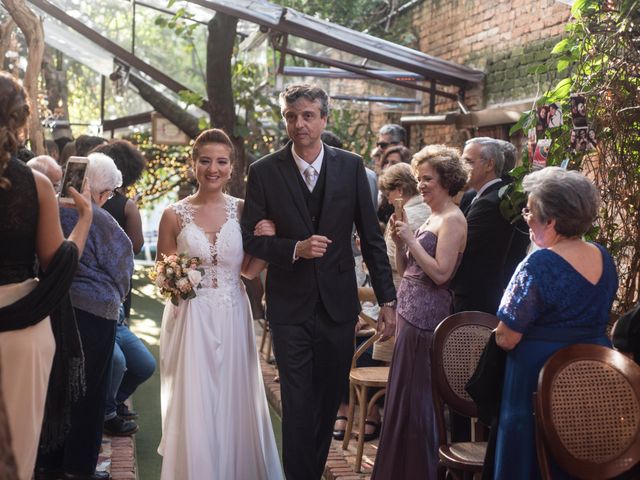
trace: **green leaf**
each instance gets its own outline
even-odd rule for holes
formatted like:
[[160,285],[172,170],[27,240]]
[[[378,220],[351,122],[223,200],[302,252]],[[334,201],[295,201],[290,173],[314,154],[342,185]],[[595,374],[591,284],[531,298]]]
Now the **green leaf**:
[[563,59],[558,60],[557,65],[557,71],[560,72],[561,72],[567,69],[569,66],[571,62],[568,60],[563,58]]
[[571,13],[573,17],[577,19],[581,19],[583,13],[586,9],[587,4],[589,3],[588,0],[575,0],[571,8]]
[[181,100],[189,105],[194,105],[199,107],[203,104],[204,100],[202,96],[195,92],[188,90],[181,90],[178,94]]
[[512,126],[509,132],[510,137],[517,132],[521,130],[525,130],[529,124],[532,116],[532,111],[527,111],[522,114],[520,118],[516,123],[516,124]]
[[559,42],[555,45],[551,52],[551,54],[555,54],[562,53],[570,49],[569,39],[568,38],[564,38]]
[[[199,119],[198,124],[198,128],[201,130],[205,130],[209,128],[210,128],[210,122],[205,118],[203,117]],[[203,273],[204,275],[204,271],[200,273]]]
[[167,8],[171,8],[175,3],[176,0],[168,0],[167,7]]
[[560,81],[556,86],[552,92],[550,92],[549,99],[559,100],[560,99],[564,99],[568,97],[570,93],[572,84],[572,80],[569,78],[565,78]]

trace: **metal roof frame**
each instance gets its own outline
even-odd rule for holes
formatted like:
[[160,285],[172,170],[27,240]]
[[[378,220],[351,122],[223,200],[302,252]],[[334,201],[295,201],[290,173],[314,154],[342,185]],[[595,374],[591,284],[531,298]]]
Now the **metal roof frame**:
[[[431,95],[430,110],[434,104],[433,97],[440,96],[459,101],[464,100],[464,90],[483,80],[484,72],[460,65],[360,32],[284,7],[277,6],[264,0],[186,0],[191,3],[256,23],[271,31],[272,47],[282,52],[283,56],[287,54],[344,70],[351,73],[396,84],[401,86],[426,92]],[[304,39],[357,56],[365,60],[360,66],[339,61],[331,58],[301,52],[288,48],[287,39],[289,35]],[[415,82],[390,78],[366,67],[368,61],[378,62],[420,76],[430,83],[428,87]],[[458,87],[457,94],[438,89],[436,84]],[[284,60],[280,61],[279,73],[284,73]]]
[[[206,11],[221,12],[258,25],[263,32],[268,30],[273,48],[282,52],[279,72],[283,74],[290,73],[284,65],[284,58],[287,54],[332,67],[331,77],[336,74],[345,78],[370,78],[425,92],[430,94],[429,110],[433,112],[436,95],[456,100],[462,109],[465,90],[484,79],[483,72],[449,62],[397,44],[286,8],[261,0],[186,0]],[[82,35],[96,46],[109,52],[115,59],[123,62],[175,93],[190,89],[119,45],[100,34],[47,0],[26,0],[41,11]],[[289,35],[361,58],[361,64],[350,63],[332,57],[328,54],[316,55],[288,48]],[[388,70],[378,67],[367,66],[367,62],[392,67]],[[458,88],[457,94],[451,91],[451,87]],[[205,98],[204,108],[208,109],[208,102]],[[446,92],[437,86],[448,87]]]

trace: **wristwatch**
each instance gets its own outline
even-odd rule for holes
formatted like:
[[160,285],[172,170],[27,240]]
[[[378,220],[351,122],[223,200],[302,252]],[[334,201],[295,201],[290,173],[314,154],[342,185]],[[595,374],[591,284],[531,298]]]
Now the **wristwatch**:
[[394,300],[387,302],[379,303],[379,306],[382,307],[387,307],[396,308],[397,301],[395,298]]

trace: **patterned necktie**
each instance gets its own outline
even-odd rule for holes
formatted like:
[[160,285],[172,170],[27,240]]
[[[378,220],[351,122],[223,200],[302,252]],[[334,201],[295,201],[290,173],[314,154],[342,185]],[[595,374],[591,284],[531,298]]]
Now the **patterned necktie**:
[[311,165],[306,168],[304,172],[305,182],[306,183],[309,190],[309,191],[313,191],[317,178],[317,173],[315,169]]

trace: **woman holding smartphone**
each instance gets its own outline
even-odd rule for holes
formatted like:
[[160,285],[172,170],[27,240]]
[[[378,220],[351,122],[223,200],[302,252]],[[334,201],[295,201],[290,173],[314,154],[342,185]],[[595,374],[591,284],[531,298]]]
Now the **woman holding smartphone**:
[[[66,274],[75,270],[79,256],[83,251],[92,216],[91,204],[88,198],[71,189],[70,194],[74,200],[78,221],[74,229],[70,231],[66,242],[60,225],[57,200],[51,182],[39,172],[34,172],[16,158],[19,137],[29,117],[30,109],[26,92],[10,74],[0,71],[0,361],[1,371],[0,390],[6,409],[6,423],[0,423],[0,478],[32,479],[43,418],[48,385],[56,348],[62,351],[56,358],[66,358],[69,351],[56,345],[49,314],[68,292],[71,276]],[[35,270],[36,258],[41,271],[37,280]]]
[[[133,268],[133,254],[130,240],[111,215],[101,207],[122,183],[122,175],[111,158],[101,153],[91,153],[89,157],[87,176],[93,205],[93,218],[84,252],[80,259],[71,287],[70,294],[84,352],[86,380],[86,392],[71,408],[71,426],[63,444],[39,456],[36,480],[56,479],[64,475],[65,480],[110,479],[108,472],[95,472],[101,442],[110,367],[114,348],[116,327],[120,306],[128,291]],[[60,212],[63,231],[68,232],[74,228],[79,218],[74,209],[61,208]],[[73,156],[66,165],[72,165]]]

